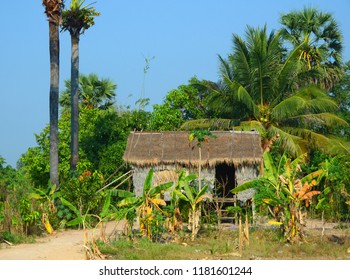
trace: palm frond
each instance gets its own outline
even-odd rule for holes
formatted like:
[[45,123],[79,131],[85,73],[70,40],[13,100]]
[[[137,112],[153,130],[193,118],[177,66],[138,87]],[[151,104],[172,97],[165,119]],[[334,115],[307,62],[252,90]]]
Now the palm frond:
[[255,130],[259,132],[263,139],[266,135],[266,129],[261,122],[255,120],[251,120],[249,121],[241,121],[239,125],[234,127],[235,130],[238,131],[242,130],[246,131]]
[[234,124],[238,122],[237,120],[229,119],[198,119],[196,120],[190,120],[183,123],[179,129],[180,130],[190,131],[193,130],[198,129],[219,130],[231,130],[234,125]]
[[234,78],[233,75],[232,68],[229,64],[223,57],[219,55],[218,57],[219,61],[219,69],[220,75],[225,76],[226,76],[231,80],[235,79]]
[[337,137],[331,136],[329,136],[330,142],[331,143],[330,148],[330,154],[337,155],[339,155],[350,154],[350,145],[349,141],[346,141]]
[[299,115],[295,117],[290,118],[298,121],[298,123],[299,123],[307,125],[308,127],[312,127],[316,125],[320,125],[328,127],[338,127],[347,126],[349,125],[346,120],[334,114],[330,113],[322,113],[318,114],[309,114]]
[[287,92],[292,92],[295,86],[294,87],[294,82],[301,68],[301,65],[297,58],[298,56],[299,51],[302,45],[299,45],[299,46],[293,49],[289,54],[280,67],[277,74],[278,80],[278,85],[277,92],[279,93],[275,98],[273,104],[276,103],[280,102],[281,100]]
[[251,95],[240,83],[235,80],[232,80],[229,75],[230,74],[225,74],[223,72],[221,77],[224,84],[224,91],[220,91],[217,87],[215,92],[218,96],[218,97],[223,99],[224,103],[229,100],[232,102],[232,101],[236,101],[244,104],[250,112],[254,115],[255,115],[258,110],[255,102]]
[[327,95],[322,89],[316,86],[309,86],[303,88],[294,95],[301,97],[305,100],[305,108],[302,109],[305,110],[303,109],[311,110],[312,113],[329,112],[334,111],[338,109],[338,106],[334,100],[328,96]]
[[289,128],[289,133],[300,137],[307,140],[309,147],[313,147],[318,149],[326,153],[330,153],[333,149],[333,145],[331,139],[325,135],[320,133],[318,133],[310,129],[304,128]]
[[279,136],[276,141],[276,144],[280,146],[284,151],[288,151],[292,156],[296,156],[301,154],[303,153],[302,144],[301,139],[302,141],[302,137],[299,136],[288,132],[289,131],[285,128],[279,128],[275,126],[271,126],[268,130],[268,134],[270,138],[276,135],[280,135]]
[[233,58],[232,56],[230,60],[231,62],[231,66],[235,69],[239,69],[236,74],[237,76],[237,80],[246,85],[249,85],[250,83],[251,72],[249,53],[245,42],[241,37],[237,35],[233,35],[233,49],[234,53]]
[[290,97],[286,99],[285,99],[275,106],[271,111],[271,116],[273,120],[277,122],[290,118],[294,116],[299,112],[301,108],[304,108],[306,103],[304,99],[300,96],[294,95]]

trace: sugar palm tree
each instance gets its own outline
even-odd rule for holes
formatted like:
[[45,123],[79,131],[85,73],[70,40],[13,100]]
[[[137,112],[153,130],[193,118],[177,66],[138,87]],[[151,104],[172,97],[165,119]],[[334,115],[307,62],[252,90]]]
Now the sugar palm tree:
[[45,8],[45,12],[47,16],[49,23],[49,41],[50,63],[50,96],[49,100],[50,112],[50,180],[52,184],[58,186],[59,182],[58,157],[58,108],[59,86],[59,26],[61,19],[62,10],[64,6],[64,0],[43,0],[42,4]]
[[79,119],[79,96],[78,92],[79,82],[79,45],[80,35],[84,33],[84,31],[94,25],[94,18],[100,14],[90,5],[84,5],[85,0],[72,0],[70,4],[70,10],[64,10],[62,14],[62,26],[64,31],[69,30],[71,37],[71,169],[72,171],[76,170],[79,157],[78,152],[78,141]]
[[325,13],[313,8],[305,8],[300,11],[294,11],[281,16],[281,22],[283,26],[281,30],[284,39],[290,42],[294,48],[304,42],[305,43],[299,51],[299,58],[303,63],[305,71],[303,76],[307,84],[310,80],[322,87],[328,89],[332,88],[335,83],[339,81],[342,75],[341,67],[342,63],[342,48],[343,50],[342,36],[336,21],[330,13]]
[[[91,74],[87,75],[79,75],[79,83],[80,85],[78,89],[79,101],[82,106],[87,109],[97,108],[105,110],[111,107],[114,103],[114,99],[116,95],[115,91],[117,87],[117,85],[109,79],[100,78],[95,74]],[[70,97],[71,89],[71,85],[70,81],[66,80],[65,82],[66,88],[62,93],[60,99],[60,103],[63,107],[67,107],[67,108],[71,106]]]
[[332,113],[337,109],[337,104],[319,88],[315,86],[300,87],[298,78],[303,65],[299,58],[299,50],[304,47],[304,42],[295,48],[289,53],[285,53],[282,43],[281,32],[267,34],[266,26],[261,29],[248,27],[245,40],[235,34],[233,38],[233,54],[226,59],[219,57],[221,78],[220,83],[207,83],[212,92],[211,106],[226,114],[231,113],[231,116],[239,119],[239,124],[235,129],[254,129],[259,131],[262,136],[262,148],[267,152],[274,141],[278,142],[283,150],[287,150],[294,156],[301,154],[310,145],[314,145],[320,148],[330,150],[334,147],[334,141],[324,135],[327,130],[321,130],[330,126],[342,124],[346,126],[346,122]]

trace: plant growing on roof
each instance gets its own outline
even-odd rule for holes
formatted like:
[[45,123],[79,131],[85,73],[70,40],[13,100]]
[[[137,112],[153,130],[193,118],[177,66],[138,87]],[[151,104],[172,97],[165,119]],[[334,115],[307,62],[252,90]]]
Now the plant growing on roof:
[[209,137],[211,138],[215,138],[217,137],[208,130],[192,130],[190,133],[189,137],[189,141],[190,143],[195,140],[197,140],[197,142],[196,146],[198,147],[199,155],[198,174],[198,180],[199,186],[198,184],[199,189],[200,191],[202,187],[201,184],[201,172],[202,152],[202,146],[203,142],[209,143]]

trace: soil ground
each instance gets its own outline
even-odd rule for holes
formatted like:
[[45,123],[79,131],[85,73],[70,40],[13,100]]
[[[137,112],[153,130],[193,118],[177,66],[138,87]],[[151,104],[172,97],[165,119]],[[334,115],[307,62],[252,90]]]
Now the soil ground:
[[[37,238],[35,243],[29,244],[12,245],[12,246],[4,244],[4,243],[0,245],[0,260],[85,260],[84,248],[83,244],[84,240],[84,234],[83,230],[65,230],[56,232],[48,236]],[[337,227],[338,224],[332,223],[327,223],[323,225],[320,221],[314,220],[310,220],[307,224],[307,229],[321,231],[323,230],[325,235],[334,235],[341,234],[341,231]],[[106,223],[106,236],[107,236],[117,230],[122,230],[123,225],[112,222]],[[93,232],[91,230],[87,236],[91,238],[93,234],[98,236],[100,232],[99,228]]]
[[[0,245],[0,260],[85,260],[84,247],[84,230],[63,230],[55,232],[51,235],[37,238],[35,243],[14,245],[11,246],[4,243]],[[106,235],[111,234],[113,231],[121,229],[121,225],[113,222],[106,223]],[[88,233],[88,238],[91,238],[93,234],[98,236],[101,230],[97,229],[94,232],[90,230]]]

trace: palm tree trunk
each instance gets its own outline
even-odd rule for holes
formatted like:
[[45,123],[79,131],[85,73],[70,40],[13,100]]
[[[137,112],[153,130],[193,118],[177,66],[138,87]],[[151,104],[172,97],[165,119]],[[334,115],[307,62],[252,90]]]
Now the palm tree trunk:
[[79,83],[79,35],[74,35],[74,33],[71,37],[71,161],[70,165],[71,171],[75,171],[77,167],[78,159],[79,161],[78,146],[79,119],[79,95],[78,91]]
[[50,123],[50,179],[51,183],[57,186],[59,185],[58,171],[58,164],[59,160],[58,151],[58,108],[59,86],[59,28],[58,24],[52,21],[49,21],[49,40],[50,62],[50,95],[49,99]]

